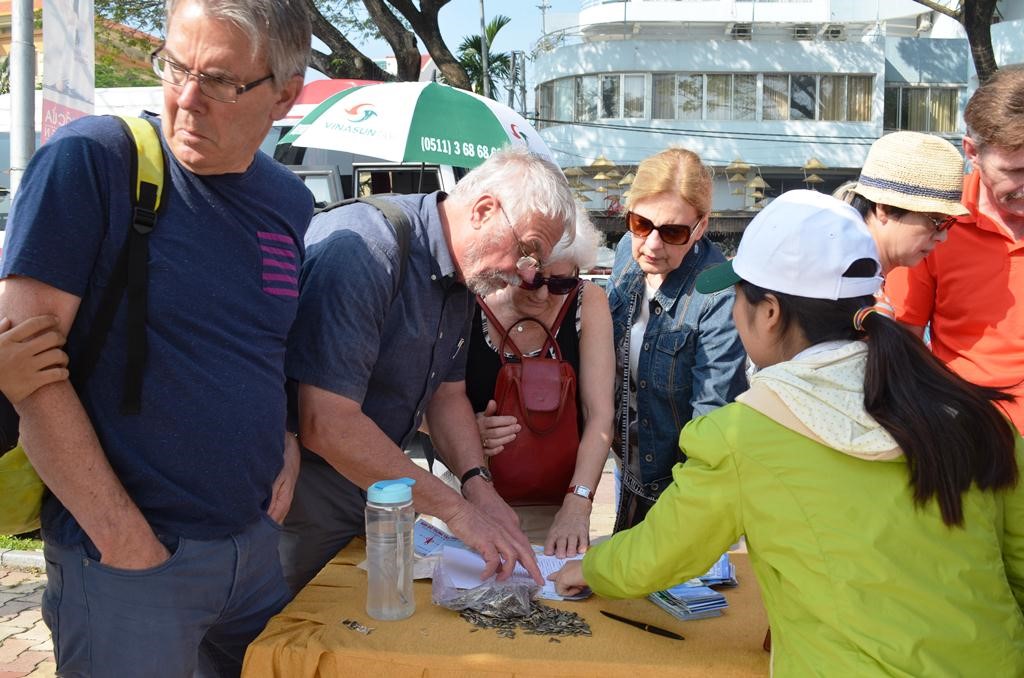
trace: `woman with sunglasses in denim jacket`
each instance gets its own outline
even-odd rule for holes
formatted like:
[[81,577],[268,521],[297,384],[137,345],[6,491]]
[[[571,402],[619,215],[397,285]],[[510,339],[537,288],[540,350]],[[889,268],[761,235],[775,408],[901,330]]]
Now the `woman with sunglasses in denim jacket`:
[[[545,544],[545,552],[563,557],[585,552],[589,545],[589,529],[593,498],[611,442],[614,371],[611,322],[606,295],[598,285],[579,279],[579,270],[594,264],[600,235],[582,210],[577,218],[576,237],[572,242],[559,242],[533,283],[510,286],[486,296],[484,301],[503,327],[494,328],[480,309],[475,316],[470,337],[466,375],[467,393],[476,413],[485,454],[492,456],[501,453],[515,438],[522,425],[512,416],[495,416],[494,390],[501,362],[497,352],[505,332],[509,332],[524,356],[539,352],[548,337],[543,328],[533,322],[517,322],[525,317],[537,318],[554,336],[564,359],[573,366],[577,379],[577,410],[580,420],[580,441],[570,484],[561,505],[514,507],[531,542]],[[565,304],[569,304],[560,327],[551,327]]]
[[732,289],[705,295],[694,290],[695,279],[702,270],[726,260],[705,234],[711,203],[711,175],[698,156],[690,151],[673,147],[641,161],[630,189],[626,224],[629,231],[618,244],[609,289],[617,362],[617,410],[614,450],[617,456],[619,484],[616,531],[638,523],[671,481],[671,468],[685,459],[678,446],[679,432],[688,421],[727,403],[746,388],[745,355],[731,317]]

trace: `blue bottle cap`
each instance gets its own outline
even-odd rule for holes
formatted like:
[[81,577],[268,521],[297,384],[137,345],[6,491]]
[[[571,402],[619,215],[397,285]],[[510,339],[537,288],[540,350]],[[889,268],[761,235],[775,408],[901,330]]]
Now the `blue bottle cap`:
[[401,504],[412,500],[412,487],[416,481],[410,478],[405,477],[400,479],[378,481],[369,487],[367,491],[367,499],[371,502],[381,504]]

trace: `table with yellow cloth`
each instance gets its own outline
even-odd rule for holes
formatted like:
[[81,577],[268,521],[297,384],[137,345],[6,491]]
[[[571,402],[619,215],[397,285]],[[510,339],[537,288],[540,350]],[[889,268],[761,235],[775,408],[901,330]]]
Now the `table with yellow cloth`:
[[[723,590],[730,607],[718,618],[680,622],[647,600],[607,600],[595,596],[579,602],[543,601],[548,605],[573,611],[585,618],[593,631],[590,637],[557,637],[526,634],[519,630],[513,639],[499,637],[493,629],[478,629],[459,617],[458,613],[432,604],[430,581],[415,582],[416,612],[408,619],[390,622],[373,620],[365,612],[367,575],[355,566],[365,558],[365,542],[357,538],[331,561],[265,629],[247,650],[242,678],[335,676],[349,678],[468,678],[473,677],[624,678],[768,676],[770,655],[761,648],[768,625],[756,582],[746,554],[731,554],[741,586]],[[686,636],[683,641],[664,638],[602,616],[601,609],[666,628]],[[353,619],[374,629],[368,636],[340,624],[344,619]]]

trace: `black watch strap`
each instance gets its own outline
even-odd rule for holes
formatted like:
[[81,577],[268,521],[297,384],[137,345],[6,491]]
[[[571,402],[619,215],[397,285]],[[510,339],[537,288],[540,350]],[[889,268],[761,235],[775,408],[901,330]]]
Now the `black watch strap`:
[[480,466],[469,469],[465,472],[460,479],[460,484],[464,486],[467,482],[469,480],[477,476],[481,476],[483,480],[490,483],[492,479],[489,469],[484,466]]

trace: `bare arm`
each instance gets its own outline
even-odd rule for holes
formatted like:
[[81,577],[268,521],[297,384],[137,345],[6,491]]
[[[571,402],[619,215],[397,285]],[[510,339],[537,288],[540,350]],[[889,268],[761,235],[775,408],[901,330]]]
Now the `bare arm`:
[[[465,500],[439,479],[410,460],[362,410],[359,402],[303,383],[299,389],[300,435],[305,447],[320,455],[349,480],[364,489],[380,479],[409,477],[417,481],[412,491],[417,511],[441,517],[461,540],[479,552],[486,562],[484,577],[497,571],[502,579],[509,577],[517,560],[523,563],[540,583],[540,574],[527,542],[525,547],[502,526]],[[449,440],[444,425],[435,418],[431,423],[430,432],[441,440]],[[470,434],[476,439],[472,410],[466,401]],[[483,460],[477,439],[478,457]],[[435,407],[433,399],[428,412]]]
[[[167,559],[169,553],[156,538],[151,528],[114,473],[76,393],[68,381],[60,381],[43,386],[16,404],[21,420],[20,434],[30,460],[42,479],[75,518],[100,552],[103,564],[126,569],[142,569],[155,566]],[[0,314],[17,323],[33,316],[50,315],[58,317],[58,331],[66,336],[78,311],[80,298],[29,278],[11,277],[4,281],[0,301]]]
[[[580,372],[578,376],[584,424],[571,485],[584,485],[596,491],[611,446],[614,412],[615,358],[614,354],[612,322],[606,294],[598,285],[587,284],[583,291],[580,342]],[[545,541],[545,553],[563,557],[585,552],[589,545],[590,516],[593,506],[591,501],[577,495],[567,494]]]

